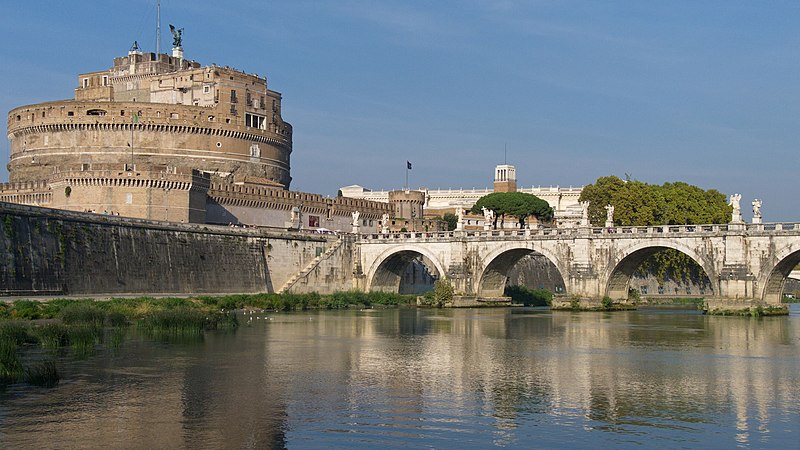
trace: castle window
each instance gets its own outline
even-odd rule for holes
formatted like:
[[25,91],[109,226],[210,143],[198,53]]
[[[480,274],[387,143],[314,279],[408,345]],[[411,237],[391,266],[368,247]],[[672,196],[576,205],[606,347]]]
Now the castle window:
[[179,114],[177,113],[171,113],[170,116],[171,119],[177,119],[179,118]]
[[120,112],[120,116],[125,116],[125,110],[121,110]]
[[210,86],[206,85],[204,86],[203,87],[203,93],[207,93],[206,94],[210,93]]
[[208,119],[208,122],[214,122],[215,120],[215,116],[211,115],[209,115],[207,119]]
[[91,164],[89,163],[83,163],[81,167],[82,172],[83,171],[87,171],[91,170]]
[[132,204],[133,202],[133,194],[131,193],[126,193],[126,203],[128,204]]
[[265,117],[249,113],[245,113],[245,123],[247,127],[257,128],[262,129],[264,125],[265,121]]
[[222,147],[222,143],[221,142],[217,142],[216,145],[219,149],[220,148]]
[[86,114],[90,116],[104,116],[108,113],[104,110],[100,109],[89,109],[91,110],[87,110]]
[[[21,119],[21,115],[17,115],[16,118],[17,121],[20,121]],[[70,115],[72,115],[71,113]]]
[[74,116],[74,112],[72,111],[70,111],[66,114],[69,116]]
[[237,99],[236,92],[235,90],[231,90],[230,102],[233,103],[237,103]]
[[260,96],[260,100],[259,105],[260,108],[264,108],[265,106],[265,100],[264,96]]
[[246,105],[248,106],[252,106],[252,101],[251,94],[248,92],[246,92]]
[[83,84],[83,88],[88,88],[89,84],[89,79],[87,78],[85,78],[82,80]]
[[108,86],[108,76],[103,76],[102,79],[102,85],[104,86]]

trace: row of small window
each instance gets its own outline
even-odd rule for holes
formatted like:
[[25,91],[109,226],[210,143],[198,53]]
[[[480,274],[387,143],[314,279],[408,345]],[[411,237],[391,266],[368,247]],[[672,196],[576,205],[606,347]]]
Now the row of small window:
[[[82,87],[84,88],[88,88],[90,84],[90,79],[88,78],[83,78],[82,81]],[[109,80],[108,76],[103,76],[102,79],[102,86],[108,86],[109,84]]]

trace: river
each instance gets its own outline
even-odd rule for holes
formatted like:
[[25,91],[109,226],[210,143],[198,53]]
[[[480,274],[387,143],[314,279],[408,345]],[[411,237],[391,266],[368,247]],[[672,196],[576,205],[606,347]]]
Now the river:
[[21,384],[0,388],[0,448],[489,448],[665,447],[672,448],[797,448],[800,431],[800,306],[793,305],[789,317],[750,318],[705,316],[690,310],[656,309],[611,313],[567,312],[532,309],[390,309],[272,313],[243,316],[237,331],[207,333],[203,340],[157,343],[133,335],[117,349],[101,349],[88,359],[60,358],[61,383],[50,389]]

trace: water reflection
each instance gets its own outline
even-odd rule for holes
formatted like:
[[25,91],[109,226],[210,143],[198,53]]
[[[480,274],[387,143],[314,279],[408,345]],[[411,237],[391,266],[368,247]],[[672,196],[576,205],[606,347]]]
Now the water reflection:
[[199,343],[167,344],[130,340],[114,355],[105,352],[87,361],[65,361],[65,382],[51,390],[17,385],[0,394],[0,445],[33,447],[102,445],[137,448],[220,447],[266,448],[411,446],[532,447],[661,445],[666,446],[794,446],[800,414],[800,316],[758,319],[704,316],[692,311],[658,310],[618,313],[576,313],[526,309],[460,310],[396,309],[271,315],[233,333],[212,333]]

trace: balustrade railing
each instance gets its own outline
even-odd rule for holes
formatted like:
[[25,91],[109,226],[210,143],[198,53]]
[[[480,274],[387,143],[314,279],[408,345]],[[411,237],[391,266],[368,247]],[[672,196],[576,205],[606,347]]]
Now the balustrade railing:
[[508,229],[419,232],[382,233],[378,232],[359,235],[362,240],[378,241],[392,241],[413,239],[426,240],[436,240],[462,238],[484,238],[492,240],[507,239],[555,238],[569,236],[590,235],[594,237],[619,238],[650,235],[703,234],[714,234],[730,232],[800,232],[800,223],[791,223],[743,224],[662,225],[656,226],[625,226],[605,227]]

